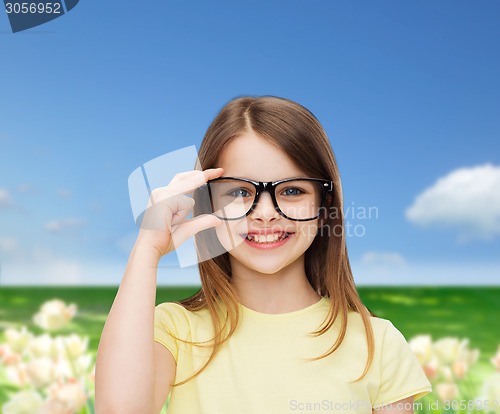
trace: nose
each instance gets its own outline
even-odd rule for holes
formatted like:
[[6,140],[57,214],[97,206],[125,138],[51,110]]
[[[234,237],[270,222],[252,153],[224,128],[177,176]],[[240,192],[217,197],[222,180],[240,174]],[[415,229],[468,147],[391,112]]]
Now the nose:
[[271,196],[268,192],[263,192],[260,196],[257,204],[252,212],[249,216],[255,219],[267,220],[271,220],[277,218],[280,216],[273,203]]

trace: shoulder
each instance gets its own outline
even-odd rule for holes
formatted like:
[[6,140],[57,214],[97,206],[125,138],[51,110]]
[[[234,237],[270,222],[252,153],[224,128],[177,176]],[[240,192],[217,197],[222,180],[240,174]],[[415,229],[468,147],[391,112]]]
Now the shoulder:
[[195,318],[201,318],[205,313],[209,313],[207,309],[196,311],[190,311],[180,304],[176,302],[164,302],[159,304],[155,308],[155,315],[162,317],[168,316],[169,315],[173,318],[188,320]]
[[187,311],[183,306],[176,302],[164,302],[157,305],[156,305],[155,309],[163,311],[177,312],[175,313]]
[[189,311],[182,306],[177,303],[171,302],[166,302],[158,304],[155,308],[154,317],[155,321],[155,325],[161,326],[165,329],[169,330],[182,331],[184,326],[189,326],[190,322]]
[[210,314],[207,308],[196,311],[189,310],[177,302],[163,302],[155,306],[155,323],[158,323],[173,327],[180,331],[184,328],[196,329],[198,327],[207,326],[211,321]]
[[370,321],[373,329],[375,340],[375,351],[380,352],[394,359],[398,357],[404,358],[414,354],[410,347],[405,336],[390,320],[378,317],[370,317]]
[[[396,329],[390,320],[379,317],[370,316],[369,321],[372,328],[375,336],[384,336],[388,330]],[[348,316],[348,326],[350,326],[354,329],[364,329],[364,324],[363,320],[361,316],[358,312],[353,311],[349,311]]]
[[164,314],[178,315],[182,315],[188,312],[184,307],[179,304],[175,302],[164,302],[157,305],[156,305],[155,309],[155,313],[157,313],[161,315]]
[[[388,352],[397,352],[403,349],[410,348],[405,337],[402,333],[390,320],[379,317],[370,316],[369,319],[373,333],[375,345],[375,352],[378,353],[383,351]],[[348,323],[348,331],[359,340],[366,337],[366,329],[360,314],[356,312],[349,312]]]

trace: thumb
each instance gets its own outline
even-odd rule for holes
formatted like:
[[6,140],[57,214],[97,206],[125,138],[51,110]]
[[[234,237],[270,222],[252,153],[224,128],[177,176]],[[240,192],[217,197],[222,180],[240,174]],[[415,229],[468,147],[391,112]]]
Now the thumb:
[[206,214],[208,215],[202,215],[194,219],[190,220],[178,225],[172,233],[174,244],[176,248],[181,244],[185,242],[188,238],[201,231],[214,227],[219,226],[223,221],[212,215]]

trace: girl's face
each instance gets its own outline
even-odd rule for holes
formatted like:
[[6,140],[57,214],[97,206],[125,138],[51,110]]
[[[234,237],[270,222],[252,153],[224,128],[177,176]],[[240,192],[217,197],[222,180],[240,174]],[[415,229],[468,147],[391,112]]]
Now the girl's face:
[[[318,219],[300,222],[290,220],[280,215],[275,209],[269,192],[263,192],[260,196],[257,206],[248,216],[238,220],[225,221],[223,225],[216,227],[217,235],[222,246],[229,252],[231,264],[233,269],[242,267],[262,274],[274,274],[284,269],[299,260],[304,261],[304,254],[315,238],[318,226]],[[255,181],[267,182],[306,176],[279,147],[275,146],[253,132],[247,132],[231,141],[220,155],[218,167],[222,167],[224,171],[223,176],[249,179]],[[274,241],[262,243],[263,237]],[[274,242],[275,235],[281,235],[278,240]],[[284,233],[289,235],[281,241]],[[247,234],[253,235],[248,239]]]

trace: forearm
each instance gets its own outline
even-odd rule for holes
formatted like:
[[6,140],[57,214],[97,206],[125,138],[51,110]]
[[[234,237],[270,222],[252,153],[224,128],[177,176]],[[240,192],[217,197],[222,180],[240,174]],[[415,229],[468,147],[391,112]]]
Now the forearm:
[[96,414],[121,413],[147,413],[152,412],[154,385],[154,311],[156,295],[156,275],[159,258],[153,251],[142,249],[136,245],[132,251],[121,283],[105,324],[98,348],[96,364]]

